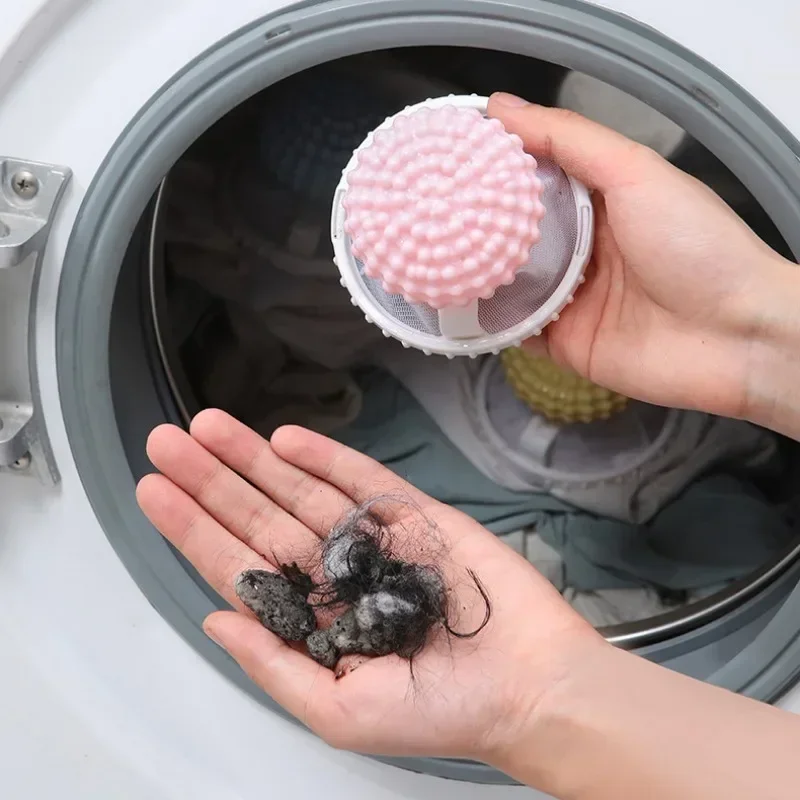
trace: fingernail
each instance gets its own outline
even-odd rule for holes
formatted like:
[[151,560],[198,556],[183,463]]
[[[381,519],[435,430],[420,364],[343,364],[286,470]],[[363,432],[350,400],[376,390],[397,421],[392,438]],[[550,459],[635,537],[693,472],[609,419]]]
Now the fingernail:
[[493,98],[496,103],[503,106],[511,108],[520,108],[529,105],[528,101],[515,95],[501,92],[494,95]]
[[210,628],[204,626],[204,631],[208,638],[218,646],[224,650],[226,650],[225,646],[217,637]]

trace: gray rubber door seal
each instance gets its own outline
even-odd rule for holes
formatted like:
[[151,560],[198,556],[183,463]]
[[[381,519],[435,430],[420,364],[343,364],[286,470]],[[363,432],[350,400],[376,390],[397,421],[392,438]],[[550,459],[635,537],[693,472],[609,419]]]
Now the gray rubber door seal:
[[[134,502],[135,475],[143,466],[133,468],[130,453],[142,453],[147,429],[166,418],[153,367],[144,355],[137,364],[133,349],[114,350],[110,340],[113,302],[123,260],[139,219],[164,175],[196,137],[246,98],[288,75],[322,62],[363,51],[402,46],[447,44],[512,51],[586,72],[620,87],[668,115],[720,158],[744,183],[769,214],[795,254],[800,254],[800,171],[797,143],[776,119],[718,70],[654,31],[627,18],[578,2],[547,0],[334,0],[296,5],[258,21],[223,40],[176,74],[131,122],[108,155],[87,193],[70,240],[62,274],[57,317],[57,358],[62,407],[71,446],[87,494],[112,546],[152,604],[185,640],[230,679],[263,702],[272,704],[200,630],[203,617],[222,603],[148,525]],[[764,632],[712,679],[717,683],[770,700],[794,680],[800,666],[800,592],[794,591]],[[503,783],[508,778],[481,765],[444,759],[387,760],[406,768],[457,779]],[[122,373],[138,377],[137,393],[129,404],[115,407],[111,390]]]

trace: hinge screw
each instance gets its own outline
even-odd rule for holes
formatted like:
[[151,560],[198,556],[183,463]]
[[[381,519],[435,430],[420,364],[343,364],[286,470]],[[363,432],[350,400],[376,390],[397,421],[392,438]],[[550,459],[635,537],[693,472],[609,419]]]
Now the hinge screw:
[[11,177],[11,186],[13,190],[20,198],[27,199],[31,199],[35,197],[39,190],[39,181],[33,173],[28,170],[20,170]]
[[18,459],[11,464],[9,468],[15,471],[23,471],[28,469],[31,465],[31,457],[30,453],[26,453]]

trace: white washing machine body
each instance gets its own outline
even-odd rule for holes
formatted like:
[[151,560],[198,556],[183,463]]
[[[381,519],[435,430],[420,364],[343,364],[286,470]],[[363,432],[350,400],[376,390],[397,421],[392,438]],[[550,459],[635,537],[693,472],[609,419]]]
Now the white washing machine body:
[[[62,267],[87,194],[119,140],[155,95],[205,52],[240,29],[281,10],[282,0],[240,0],[234,4],[205,0],[137,0],[17,0],[4,10],[0,41],[0,156],[66,167],[72,174],[53,214],[34,289],[34,325],[27,329],[28,311],[8,263],[0,266],[0,323],[0,399],[24,395],[27,367],[35,365],[33,395],[39,425],[50,445],[46,452],[36,450],[31,468],[0,471],[0,631],[2,635],[0,741],[0,795],[10,800],[51,797],[221,800],[279,793],[302,797],[382,800],[452,796],[469,799],[523,796],[520,787],[449,781],[332,750],[231,682],[155,609],[106,535],[114,524],[99,522],[74,455],[77,440],[64,423],[64,384],[57,362],[64,343],[57,316]],[[786,0],[762,0],[757,11],[716,0],[700,4],[691,0],[610,0],[602,5],[651,27],[713,64],[767,108],[790,131],[800,138],[800,106],[795,97],[800,71],[796,58],[800,11]],[[781,703],[800,710],[800,695],[787,694]],[[32,333],[30,360],[24,356],[27,331]]]

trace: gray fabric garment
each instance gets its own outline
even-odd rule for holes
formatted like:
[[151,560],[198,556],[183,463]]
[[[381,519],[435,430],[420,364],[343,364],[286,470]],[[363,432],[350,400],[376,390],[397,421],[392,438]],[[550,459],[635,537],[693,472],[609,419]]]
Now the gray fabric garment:
[[715,591],[724,588],[724,584],[691,591],[665,591],[651,586],[588,590],[581,590],[566,584],[567,567],[561,554],[543,539],[536,530],[519,530],[501,537],[503,541],[527,560],[558,589],[566,602],[594,627],[612,626],[640,621],[668,613],[702,599]]
[[543,492],[515,492],[495,485],[457,450],[428,414],[396,379],[377,369],[360,374],[358,381],[364,393],[364,409],[356,422],[334,434],[338,440],[370,455],[431,496],[455,506],[500,535],[530,527],[560,555],[561,562],[542,568],[549,579],[561,589],[571,588],[581,592],[638,587],[659,587],[676,591],[700,589],[742,577],[775,556],[792,539],[793,533],[780,508],[771,505],[745,479],[727,474],[710,475],[691,485],[664,507],[648,524],[633,524],[589,514]]
[[195,395],[186,411],[190,416],[204,406],[222,408],[268,438],[277,427],[287,424],[302,425],[327,434],[353,421],[361,411],[361,391],[346,370],[331,370],[293,356],[263,323],[262,317],[230,304],[210,301],[208,296],[195,297],[182,286],[178,298],[170,304],[170,325],[175,345],[180,350],[184,371]]
[[[295,217],[284,221],[282,229],[272,239],[263,230],[258,237],[237,210],[227,207],[221,198],[214,165],[183,162],[171,177],[170,212],[165,237],[170,270],[177,276],[195,282],[211,295],[227,302],[241,313],[260,316],[262,328],[298,356],[330,369],[341,369],[364,360],[365,353],[383,338],[379,329],[367,323],[362,312],[352,305],[349,294],[340,284],[327,231],[327,220]],[[291,202],[278,191],[250,186],[246,191],[260,194],[262,216],[269,216],[269,209],[285,207]]]
[[[720,418],[697,412],[668,410],[636,403],[616,419],[585,425],[556,426],[542,420],[517,399],[506,381],[498,358],[491,355],[472,360],[429,356],[386,343],[377,354],[379,364],[400,380],[462,453],[493,482],[515,491],[546,491],[571,505],[593,513],[633,523],[646,522],[695,478],[712,468],[729,464],[754,470],[765,467],[774,459],[777,444],[773,435],[746,422]],[[521,425],[509,428],[504,438],[497,425],[515,414]]]
[[[643,620],[673,610],[678,604],[668,602],[656,589],[651,587],[598,590],[589,592],[577,590],[564,584],[565,570],[564,562],[559,552],[541,538],[535,530],[520,530],[501,537],[502,541],[528,560],[535,568],[561,592],[563,598],[585,619],[596,628]],[[682,602],[691,602],[691,598],[687,595]]]
[[496,485],[471,464],[443,434],[431,417],[425,412],[403,386],[390,375],[379,370],[370,370],[358,375],[358,382],[364,394],[362,413],[353,424],[332,434],[337,440],[374,458],[432,497],[460,509],[498,534],[509,533],[527,526],[537,519],[540,512],[551,511],[568,512],[572,508],[563,502],[544,494],[517,493]]
[[239,379],[224,380],[212,374],[207,382],[206,395],[211,404],[220,406],[226,397],[237,404],[239,418],[267,439],[280,426],[290,424],[301,425],[327,435],[351,423],[358,417],[362,407],[362,393],[348,371],[329,369],[311,361],[295,358],[264,322],[263,317],[228,304],[227,310],[235,338],[227,357],[220,366],[229,374],[234,370]]
[[562,555],[564,567],[563,584],[580,591],[639,586],[656,586],[676,590],[693,590],[724,583],[743,576],[763,565],[791,543],[795,535],[784,510],[771,504],[745,479],[731,474],[714,474],[705,477],[692,484],[645,525],[634,525],[578,513],[542,513],[533,525],[541,538]]
[[569,588],[561,593],[566,602],[589,623],[598,628],[642,621],[671,612],[695,601],[694,597],[688,594],[679,602],[669,602],[657,590],[650,588],[630,588],[599,590],[592,592],[584,592]]
[[362,312],[352,305],[349,294],[340,284],[338,271],[330,259],[303,259],[286,252],[272,252],[272,261],[264,258],[253,272],[253,281],[246,300],[240,303],[253,313],[261,316],[265,327],[294,353],[330,369],[344,369],[364,361],[371,348],[383,339],[380,330],[366,322]]

